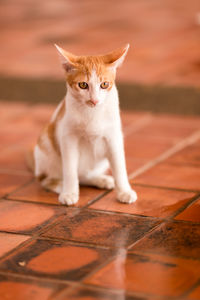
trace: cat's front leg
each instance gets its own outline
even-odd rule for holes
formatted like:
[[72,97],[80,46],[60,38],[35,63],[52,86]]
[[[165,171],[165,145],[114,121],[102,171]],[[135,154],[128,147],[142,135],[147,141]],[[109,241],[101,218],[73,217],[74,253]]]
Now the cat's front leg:
[[61,146],[62,166],[63,174],[63,186],[62,191],[59,196],[59,202],[63,204],[72,205],[73,205],[78,202],[79,196],[79,191],[78,170],[78,161],[79,157],[78,144],[78,139],[75,135],[70,135],[66,137],[62,137]]
[[120,130],[112,132],[106,139],[108,155],[108,157],[111,167],[113,175],[114,176],[117,195],[117,198],[120,202],[129,203],[135,202],[137,200],[137,196],[136,192],[132,189],[129,183],[126,168],[125,158],[124,151],[124,146],[122,134]]

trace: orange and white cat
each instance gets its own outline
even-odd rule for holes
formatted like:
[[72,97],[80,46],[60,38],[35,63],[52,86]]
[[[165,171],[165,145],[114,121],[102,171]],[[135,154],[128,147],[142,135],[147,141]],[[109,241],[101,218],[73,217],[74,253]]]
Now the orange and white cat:
[[[65,98],[59,105],[55,111],[49,123],[42,132],[34,149],[35,175],[44,187],[59,194],[59,202],[63,204],[72,205],[78,202],[79,196],[79,184],[90,185],[100,188],[111,189],[115,187],[118,201],[129,203],[136,201],[137,197],[136,193],[132,190],[128,180],[125,162],[123,139],[120,119],[118,93],[115,84],[116,69],[123,61],[130,45],[124,47],[105,55],[93,56],[76,56],[64,50],[56,45],[58,51],[66,74],[67,92]],[[105,174],[110,165],[113,177]]]

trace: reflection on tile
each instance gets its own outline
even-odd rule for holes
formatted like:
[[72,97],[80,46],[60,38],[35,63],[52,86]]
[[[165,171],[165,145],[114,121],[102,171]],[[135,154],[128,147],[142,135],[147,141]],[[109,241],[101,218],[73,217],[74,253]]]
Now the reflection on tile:
[[87,210],[79,211],[73,208],[67,215],[62,217],[62,221],[45,232],[43,236],[53,237],[70,240],[89,243],[107,246],[116,247],[125,247],[131,244],[142,237],[146,233],[159,223],[157,220],[148,219],[141,217],[126,216],[115,214],[111,214],[93,211],[94,210]]
[[196,282],[200,274],[200,262],[180,259],[177,258],[153,257],[135,254],[128,254],[128,256],[125,255],[116,257],[113,261],[89,277],[84,282],[108,288],[119,289],[125,289],[128,291],[140,293],[144,293],[157,296],[168,296],[177,297],[181,295]]
[[161,255],[167,255],[172,256],[189,258],[200,259],[200,238],[199,240],[200,232],[200,225],[196,224],[185,223],[175,222],[169,222],[162,225],[156,230],[135,245],[132,249],[132,251],[139,251],[143,253],[155,253]]
[[64,285],[51,282],[47,282],[35,279],[21,278],[10,275],[0,275],[0,299],[3,300],[29,300],[27,299],[34,300],[49,300],[52,295],[60,289],[65,287]]
[[117,201],[115,191],[108,194],[101,199],[97,201],[89,207],[91,208],[105,210],[113,211],[122,212],[130,214],[135,214],[149,216],[158,217],[162,218],[170,216],[191,199],[195,194],[191,192],[174,191],[165,189],[161,189],[148,187],[134,186],[134,179],[132,182],[132,188],[136,191],[138,196],[138,200],[134,203],[129,205],[121,203]]
[[128,294],[124,291],[111,291],[103,289],[103,290],[99,288],[95,289],[90,287],[90,288],[86,286],[84,287],[77,287],[68,292],[68,290],[59,297],[58,300],[83,300],[81,299],[88,300],[145,300],[146,298],[141,297],[137,296],[127,295]]
[[200,285],[194,289],[189,295],[187,298],[187,299],[194,300],[200,300]]
[[180,220],[190,221],[195,222],[200,222],[200,200],[196,201],[196,202],[192,204],[184,210],[179,214],[177,215],[175,219]]
[[60,242],[49,240],[37,240],[28,245],[29,246],[24,247],[11,256],[9,259],[0,264],[0,270],[6,270],[8,269],[12,272],[16,272],[20,274],[26,274],[45,277],[56,278],[66,280],[78,280],[90,272],[100,264],[110,257],[111,251],[103,249],[96,249],[91,247],[87,247],[78,245],[72,245],[65,242]]

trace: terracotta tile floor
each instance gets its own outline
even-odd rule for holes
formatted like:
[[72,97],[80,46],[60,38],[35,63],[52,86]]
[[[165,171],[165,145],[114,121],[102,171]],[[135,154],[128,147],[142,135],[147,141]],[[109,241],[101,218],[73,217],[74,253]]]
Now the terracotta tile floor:
[[126,149],[127,162],[131,183],[136,190],[139,198],[135,204],[127,205],[117,202],[115,193],[90,187],[81,187],[80,200],[76,207],[66,207],[58,204],[57,195],[46,191],[35,181],[25,164],[25,154],[35,141],[40,130],[55,108],[48,105],[38,105],[30,106],[19,103],[10,104],[0,101],[0,135],[1,139],[0,166],[0,300],[23,300],[39,300],[50,299],[54,300],[77,299],[104,300],[169,299],[200,299],[200,138],[200,118],[132,112],[122,112]]
[[126,82],[134,82],[142,84],[186,85],[199,87],[200,65],[200,41],[199,37],[200,31],[200,5],[198,0],[168,0],[164,1],[156,0],[147,1],[113,0],[108,1],[102,0],[67,1],[63,0],[52,1],[44,0],[23,0],[17,1],[8,0],[0,2],[0,25],[1,29],[0,40],[1,47],[0,66],[0,74],[24,77],[37,78],[50,76],[59,78],[63,77],[53,44],[55,43],[78,55],[103,53],[114,49],[128,42],[131,46],[126,60],[117,79]]

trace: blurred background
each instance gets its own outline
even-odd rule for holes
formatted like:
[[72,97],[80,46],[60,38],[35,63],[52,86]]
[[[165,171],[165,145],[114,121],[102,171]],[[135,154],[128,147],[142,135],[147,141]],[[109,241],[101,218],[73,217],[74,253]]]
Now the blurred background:
[[117,80],[121,98],[121,108],[186,114],[200,114],[200,0],[109,0],[73,0],[42,0],[0,0],[0,87],[1,99],[9,101],[52,102],[58,102],[64,94],[65,90],[64,77],[54,43],[75,54],[102,54],[124,45],[129,42],[131,47],[123,66],[118,72]]

